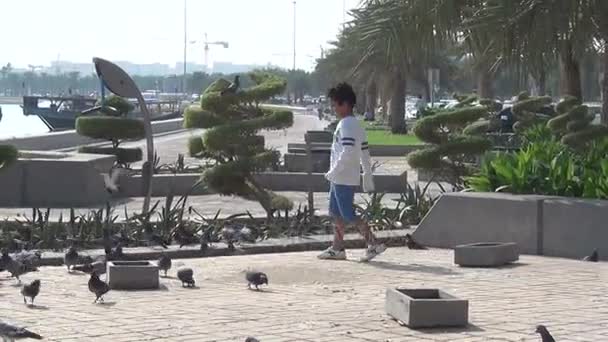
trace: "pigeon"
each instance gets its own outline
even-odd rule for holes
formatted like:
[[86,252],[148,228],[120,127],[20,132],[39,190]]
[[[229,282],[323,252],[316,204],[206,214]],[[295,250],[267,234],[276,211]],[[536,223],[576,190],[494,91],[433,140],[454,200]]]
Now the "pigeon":
[[90,278],[88,282],[88,287],[90,292],[94,293],[96,297],[95,301],[92,303],[97,303],[99,300],[104,301],[103,297],[110,289],[107,283],[101,280],[96,272],[92,272]]
[[200,242],[200,238],[190,231],[187,230],[180,225],[175,231],[173,236],[174,240],[180,244],[180,248],[187,245],[191,245]]
[[7,254],[3,254],[2,259],[5,266],[3,267],[10,273],[12,277],[16,278],[20,284],[21,283],[20,276],[29,272],[31,272],[26,265],[12,258]]
[[193,270],[190,268],[182,268],[178,270],[177,275],[178,279],[182,282],[182,287],[184,287],[184,283],[187,287],[194,287],[195,285],[195,281],[193,277]]
[[236,229],[232,227],[223,227],[221,231],[221,235],[224,242],[228,245],[228,249],[233,252],[235,249],[234,243],[238,241],[238,234]]
[[116,260],[120,260],[124,258],[124,255],[122,242],[118,242],[117,246],[114,249],[110,248],[105,250],[105,253],[106,259],[111,261]]
[[66,265],[68,272],[71,272],[71,267],[79,263],[79,255],[75,247],[71,246],[65,254],[64,257],[64,264]]
[[158,264],[159,269],[164,271],[165,278],[166,276],[167,278],[167,273],[170,268],[171,268],[172,262],[171,258],[168,256],[164,254],[162,254],[159,259],[157,264]]
[[405,235],[405,242],[408,249],[417,250],[427,250],[428,248],[422,245],[415,241],[411,235],[409,233]]
[[144,231],[144,236],[145,240],[147,240],[149,246],[158,245],[165,249],[168,249],[168,246],[161,236],[153,232],[151,225],[147,224],[146,225]]
[[25,267],[27,272],[31,272],[38,271],[38,266],[40,265],[41,257],[42,255],[40,251],[23,251],[19,253],[16,253],[13,257],[14,260],[22,263]]
[[594,262],[598,262],[599,260],[599,255],[597,250],[594,250],[591,255],[587,256],[583,258],[583,261]]
[[268,284],[268,278],[266,274],[261,272],[247,272],[246,275],[246,279],[248,282],[248,288],[251,289],[251,286],[254,285],[255,289],[259,291],[259,286],[263,284],[269,285]]
[[41,283],[40,280],[34,280],[31,284],[27,284],[23,286],[21,290],[21,294],[23,295],[24,304],[27,304],[26,297],[30,297],[32,305],[34,304],[34,300],[37,295],[38,297],[38,295],[40,291],[40,287]]
[[108,193],[112,195],[117,193],[121,190],[118,184],[120,178],[123,173],[123,169],[112,167],[112,168],[108,174],[104,174],[103,177],[105,188]]
[[102,260],[98,260],[91,263],[87,263],[80,265],[74,265],[72,269],[76,271],[83,272],[81,273],[91,274],[94,272],[98,275],[107,273],[106,272],[106,262]]
[[225,89],[221,92],[222,97],[223,96],[227,94],[236,94],[240,86],[240,76],[238,75],[236,75],[233,82]]
[[542,342],[555,342],[555,340],[548,330],[544,325],[538,325],[535,332],[541,335]]
[[22,327],[19,327],[0,321],[0,337],[8,338],[10,340],[25,338],[37,339],[40,340],[44,338],[40,335],[30,331]]
[[247,337],[245,341],[246,342],[260,342],[259,340],[253,337]]

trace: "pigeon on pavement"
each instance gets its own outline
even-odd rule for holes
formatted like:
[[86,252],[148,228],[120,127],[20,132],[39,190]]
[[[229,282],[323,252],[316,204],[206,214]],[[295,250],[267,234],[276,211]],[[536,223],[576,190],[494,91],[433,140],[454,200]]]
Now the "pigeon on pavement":
[[408,249],[417,250],[427,250],[428,248],[422,245],[415,241],[411,235],[409,233],[405,235],[405,242]]
[[68,270],[68,272],[71,272],[73,266],[78,264],[79,262],[79,255],[75,247],[76,246],[71,246],[65,254],[64,257],[64,263],[66,266]]
[[548,330],[544,325],[538,325],[536,328],[536,333],[539,333],[541,336],[542,342],[555,342],[555,340]]
[[164,276],[167,277],[167,273],[169,269],[170,269],[172,265],[172,261],[170,257],[164,254],[162,254],[159,259],[158,261],[158,265],[159,269],[164,271]]
[[599,260],[599,255],[597,250],[594,250],[591,255],[587,256],[583,258],[583,261],[594,262],[598,262]]
[[30,331],[22,327],[18,327],[5,322],[0,321],[0,337],[8,338],[10,340],[25,338],[37,339],[40,340],[44,338],[40,335]]
[[27,304],[26,298],[30,297],[32,305],[34,304],[34,300],[37,295],[38,297],[38,295],[40,291],[40,287],[41,283],[40,280],[34,280],[31,284],[27,284],[23,286],[21,290],[21,294],[23,295],[24,304]]
[[246,274],[246,279],[248,283],[248,288],[251,289],[251,286],[254,285],[255,289],[259,291],[259,286],[263,284],[269,285],[268,284],[268,278],[266,274],[261,272],[256,272],[248,271]]
[[96,297],[95,301],[92,303],[97,303],[99,300],[104,301],[103,297],[110,289],[107,283],[101,280],[96,272],[92,272],[90,278],[88,282],[88,287],[90,292],[94,293]]
[[177,275],[178,279],[182,282],[182,286],[183,288],[185,284],[188,287],[194,287],[195,285],[195,281],[193,277],[193,270],[190,268],[180,268],[177,273]]

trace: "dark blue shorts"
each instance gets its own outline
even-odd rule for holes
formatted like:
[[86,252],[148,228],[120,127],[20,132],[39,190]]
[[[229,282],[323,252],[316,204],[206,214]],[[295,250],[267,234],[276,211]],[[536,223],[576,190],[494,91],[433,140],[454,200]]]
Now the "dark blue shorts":
[[356,222],[356,217],[354,207],[354,202],[355,186],[335,184],[331,183],[330,188],[329,214],[336,219],[342,219],[346,224]]

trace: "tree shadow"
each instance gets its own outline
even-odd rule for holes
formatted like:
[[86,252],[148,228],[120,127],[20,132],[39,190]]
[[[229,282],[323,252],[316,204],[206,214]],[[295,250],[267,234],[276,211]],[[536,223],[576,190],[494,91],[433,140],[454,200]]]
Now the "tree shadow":
[[396,271],[411,272],[417,272],[434,274],[439,275],[455,275],[460,273],[453,270],[454,269],[438,266],[431,266],[415,264],[400,264],[382,261],[371,261],[366,264],[371,266],[383,269]]

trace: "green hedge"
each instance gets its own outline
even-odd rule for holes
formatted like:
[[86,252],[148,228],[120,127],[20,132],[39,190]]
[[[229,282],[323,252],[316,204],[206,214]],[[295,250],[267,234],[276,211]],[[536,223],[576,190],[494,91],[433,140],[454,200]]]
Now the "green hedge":
[[128,163],[132,163],[143,160],[143,151],[139,148],[119,148],[115,149],[111,147],[102,147],[86,146],[82,146],[77,150],[81,153],[100,154],[111,155],[115,155],[118,163],[124,164]]
[[134,110],[135,108],[136,107],[127,100],[121,97],[115,95],[111,95],[105,99],[102,104],[103,106],[107,106],[112,107],[116,109],[120,115],[125,115]]
[[14,146],[10,145],[0,145],[0,169],[4,168],[15,162],[18,158],[19,153],[18,152],[18,151]]
[[145,135],[144,125],[142,120],[119,117],[99,116],[83,116],[76,119],[76,130],[79,135],[81,135],[96,139],[115,140],[134,140],[143,139]]
[[222,118],[210,112],[204,110],[198,106],[189,106],[184,112],[184,128],[208,128],[216,126],[221,124],[225,122]]

